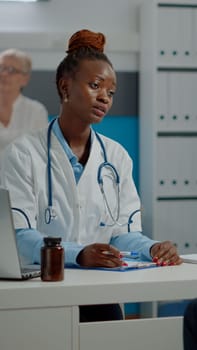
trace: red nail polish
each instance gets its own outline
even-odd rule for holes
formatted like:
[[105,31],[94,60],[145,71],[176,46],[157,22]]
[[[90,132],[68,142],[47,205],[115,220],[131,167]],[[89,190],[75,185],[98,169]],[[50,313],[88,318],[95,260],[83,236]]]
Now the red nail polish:
[[158,257],[154,257],[153,260],[153,262],[157,262],[158,261]]
[[129,265],[125,262],[123,262],[122,266],[127,266]]

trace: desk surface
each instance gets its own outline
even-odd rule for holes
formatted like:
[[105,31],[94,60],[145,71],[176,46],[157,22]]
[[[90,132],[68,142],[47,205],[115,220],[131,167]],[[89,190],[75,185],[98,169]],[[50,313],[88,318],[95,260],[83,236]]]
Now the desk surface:
[[157,301],[172,300],[189,299],[197,297],[197,264],[187,264],[185,263],[179,266],[172,266],[121,272],[94,270],[70,269],[65,269],[65,279],[61,282],[42,282],[39,278],[26,281],[0,281],[0,310],[12,308],[13,309],[18,308],[46,306],[67,306],[89,304],[97,304],[101,303],[124,302],[130,302]]

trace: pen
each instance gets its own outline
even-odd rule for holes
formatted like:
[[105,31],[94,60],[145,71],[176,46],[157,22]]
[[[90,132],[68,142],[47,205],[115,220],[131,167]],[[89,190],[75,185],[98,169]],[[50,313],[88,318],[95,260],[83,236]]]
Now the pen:
[[[134,259],[139,258],[139,256],[138,252],[134,251],[120,251],[120,258],[127,258]],[[109,251],[103,251],[102,254],[107,255],[114,255]]]
[[120,257],[123,258],[130,258],[132,259],[139,258],[139,256],[138,252],[134,251],[120,251]]

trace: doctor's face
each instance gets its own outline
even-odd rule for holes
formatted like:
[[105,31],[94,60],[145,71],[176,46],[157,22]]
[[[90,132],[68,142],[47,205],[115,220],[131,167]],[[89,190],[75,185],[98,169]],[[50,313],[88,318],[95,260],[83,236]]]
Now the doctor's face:
[[68,102],[65,103],[67,109],[69,108],[72,118],[77,118],[87,124],[98,123],[101,121],[111,108],[113,101],[113,96],[115,92],[116,88],[116,76],[114,71],[112,67],[106,62],[102,60],[82,60],[77,71],[73,77],[68,79],[67,92]]

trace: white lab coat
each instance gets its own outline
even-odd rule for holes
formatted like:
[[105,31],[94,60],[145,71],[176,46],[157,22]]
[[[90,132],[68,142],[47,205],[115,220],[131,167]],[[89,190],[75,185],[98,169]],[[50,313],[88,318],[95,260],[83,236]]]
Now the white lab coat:
[[[101,227],[100,222],[110,223],[112,222],[106,209],[97,180],[97,173],[99,165],[104,161],[102,151],[98,139],[94,138],[89,158],[82,175],[77,185],[75,179],[72,167],[62,147],[53,132],[51,135],[51,144],[52,190],[53,205],[56,212],[57,218],[49,224],[45,224],[45,210],[48,205],[48,198],[47,157],[47,130],[39,130],[38,132],[23,136],[21,139],[14,142],[8,147],[5,153],[3,168],[3,186],[9,189],[11,197],[12,206],[24,210],[30,220],[32,227],[45,234],[61,236],[63,240],[83,244],[89,244],[95,242],[109,243],[111,237],[123,233],[127,233],[127,226],[120,227],[116,225],[112,227],[105,226]],[[129,215],[135,210],[140,208],[140,201],[131,175],[132,169],[132,161],[128,154],[122,146],[116,142],[106,137],[101,136],[105,146],[108,162],[112,163],[116,168],[120,177],[120,222],[127,223]],[[105,168],[103,172],[105,191],[112,210],[116,212],[117,201],[111,178],[110,172]],[[27,227],[24,216],[14,213],[15,228]],[[131,231],[141,231],[141,224],[140,213],[134,216],[134,221],[131,227]]]
[[41,128],[45,128],[48,123],[48,113],[45,107],[39,101],[33,100],[20,94],[13,104],[13,108],[10,123],[6,128],[0,121],[0,172],[1,170],[1,161],[5,147],[15,139],[20,136],[25,132]]

